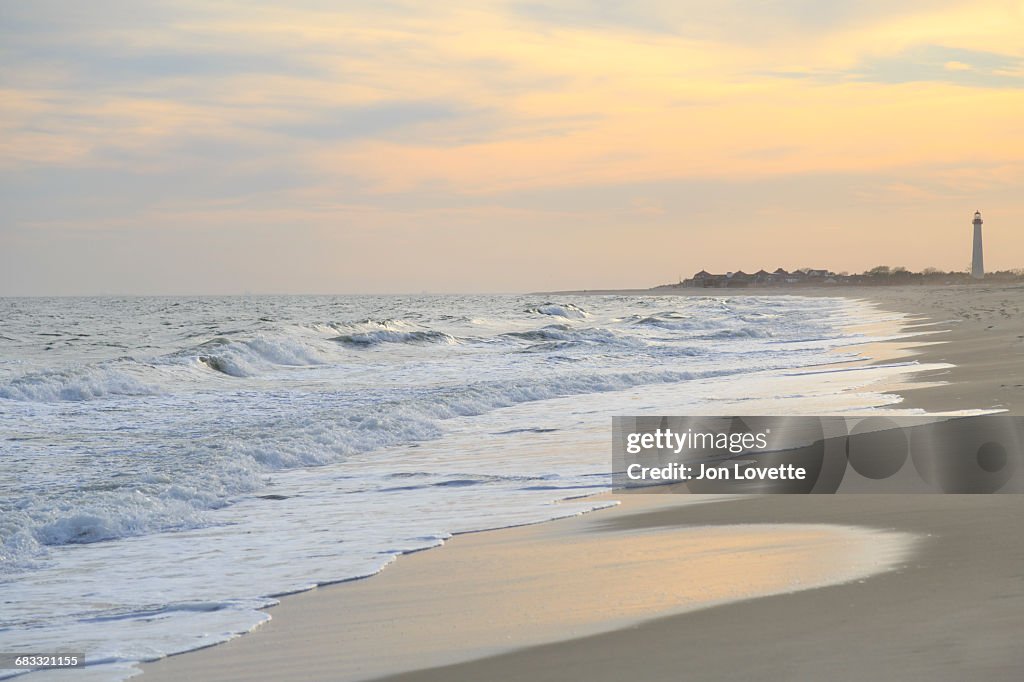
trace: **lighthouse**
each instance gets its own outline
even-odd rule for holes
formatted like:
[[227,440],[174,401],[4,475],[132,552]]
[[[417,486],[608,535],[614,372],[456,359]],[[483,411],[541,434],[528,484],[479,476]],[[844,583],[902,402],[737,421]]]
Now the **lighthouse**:
[[983,222],[980,211],[976,211],[974,215],[973,224],[974,229],[973,234],[973,252],[971,276],[975,279],[984,279],[984,274],[983,253],[982,226]]

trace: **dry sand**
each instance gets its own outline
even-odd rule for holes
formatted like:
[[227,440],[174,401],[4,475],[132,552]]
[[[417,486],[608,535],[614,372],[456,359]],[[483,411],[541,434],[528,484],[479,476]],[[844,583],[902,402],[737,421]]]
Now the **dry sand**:
[[[404,557],[373,579],[323,588],[284,599],[268,625],[227,644],[145,665],[143,680],[338,680],[418,667],[387,679],[411,681],[588,680],[862,680],[1021,680],[1024,673],[1024,534],[1020,529],[1024,495],[763,496],[701,504],[671,495],[630,496],[623,507],[532,527],[459,536],[442,549]],[[1024,406],[1024,323],[1018,314],[1024,287],[969,286],[784,291],[804,295],[841,295],[876,300],[884,307],[921,316],[919,330],[950,329],[941,335],[923,336],[911,351],[924,362],[951,362],[958,366],[923,377],[928,388],[899,388],[907,406],[936,410],[999,407],[1020,415]]]

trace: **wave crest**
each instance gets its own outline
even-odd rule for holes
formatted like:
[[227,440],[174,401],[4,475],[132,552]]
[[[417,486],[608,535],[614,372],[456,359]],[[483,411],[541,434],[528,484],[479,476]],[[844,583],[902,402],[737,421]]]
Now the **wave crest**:
[[542,305],[529,309],[525,312],[572,319],[583,319],[589,316],[588,312],[582,308],[574,304],[570,303],[559,304],[555,303],[546,303]]
[[342,334],[330,340],[340,343],[359,346],[371,346],[383,343],[436,343],[452,345],[460,342],[456,337],[443,332],[428,330],[407,331],[379,330],[350,334]]
[[[217,337],[179,355],[191,356],[210,369],[232,377],[254,377],[272,366],[310,366],[322,364],[327,360],[319,349],[303,340],[287,337],[274,337],[266,335],[259,335],[251,339],[238,341],[223,337]],[[196,351],[200,352],[199,356],[194,355]]]
[[146,384],[124,371],[105,365],[94,365],[67,369],[36,372],[20,376],[0,387],[0,398],[21,401],[50,402],[63,401],[82,401],[109,396],[137,396],[154,395],[162,392],[155,386]]

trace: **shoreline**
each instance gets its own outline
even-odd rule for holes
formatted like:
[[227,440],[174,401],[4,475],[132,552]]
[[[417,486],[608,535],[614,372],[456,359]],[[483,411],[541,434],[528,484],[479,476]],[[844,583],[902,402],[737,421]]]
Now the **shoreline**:
[[[871,302],[881,309],[908,315],[917,319],[905,328],[922,332],[895,342],[908,348],[907,357],[923,363],[950,363],[953,368],[917,373],[896,391],[903,399],[902,405],[922,409],[928,412],[967,409],[1004,409],[1013,414],[1024,414],[1024,373],[1019,369],[1024,357],[1024,283],[989,283],[981,282],[951,285],[834,286],[820,287],[765,287],[738,289],[613,290],[565,292],[553,292],[563,295],[593,296],[598,295],[703,296],[719,297],[774,296],[838,297]],[[922,333],[938,329],[948,330],[939,337]],[[912,384],[929,384],[937,381],[946,382],[940,386],[916,387]],[[956,385],[956,391],[943,390],[947,384]],[[1020,372],[1015,380],[1013,370]]]
[[[757,677],[792,677],[791,670],[818,670],[816,675],[837,678],[837,671],[822,667],[841,660],[822,646],[831,640],[827,632],[849,590],[879,607],[901,601],[910,588],[900,576],[923,573],[932,587],[954,579],[940,569],[959,558],[966,544],[979,545],[973,559],[985,562],[998,555],[997,567],[1004,569],[1024,558],[1022,542],[1005,543],[1015,533],[1011,521],[1024,507],[1014,496],[910,496],[905,500],[862,495],[853,500],[774,497],[731,500],[723,503],[693,505],[672,496],[654,496],[638,509],[635,504],[515,529],[502,529],[458,536],[446,543],[445,550],[406,557],[370,581],[337,584],[282,598],[282,605],[271,608],[272,621],[250,634],[211,648],[188,652],[142,666],[144,680],[172,679],[190,676],[200,679],[239,679],[240,666],[265,656],[244,678],[274,680],[274,660],[283,659],[278,676],[296,664],[306,679],[337,679],[336,653],[328,644],[343,646],[348,635],[343,622],[331,617],[352,603],[352,585],[374,583],[369,591],[386,590],[385,575],[416,581],[422,566],[439,562],[447,573],[464,570],[464,536],[495,545],[534,535],[551,553],[561,551],[565,538],[597,534],[606,536],[615,532],[634,534],[669,528],[683,532],[694,529],[741,525],[758,528],[756,535],[771,523],[833,525],[908,533],[920,538],[919,550],[903,568],[829,586],[825,581],[809,591],[755,594],[698,611],[674,615],[653,612],[611,631],[576,631],[570,639],[546,634],[538,640],[521,640],[512,651],[478,649],[470,652],[475,658],[458,664],[425,655],[415,669],[388,680],[566,679],[564,670],[571,669],[573,678],[614,679],[643,670],[645,679],[668,679],[685,669],[688,678]],[[968,366],[914,373],[891,391],[905,398],[898,406],[931,410],[999,407],[1020,413],[1021,400],[1008,401],[1002,392],[991,398],[991,376],[972,376],[972,362]],[[878,667],[878,662],[857,661],[855,679],[870,676],[927,676],[933,679],[957,679],[983,669],[988,680],[994,672],[1013,673],[1024,661],[1009,649],[1024,624],[1000,607],[996,621],[1010,625],[1002,635],[984,624],[990,620],[980,613],[970,643],[996,654],[985,666],[931,665],[926,656],[911,656],[898,665]],[[987,316],[944,334],[941,341],[917,334],[886,343],[920,363],[949,362],[977,345],[978,325],[988,326]],[[882,308],[916,317],[903,328],[930,331],[944,323],[941,306],[920,306],[919,287],[912,287],[919,296],[906,292],[887,292],[891,296],[857,296]],[[788,638],[803,642],[783,661],[771,651],[788,648],[786,642],[750,628],[754,622],[767,629],[777,628],[781,621]],[[861,612],[840,631],[856,630],[859,647],[874,643],[870,636],[872,612]],[[296,632],[315,639],[313,650],[276,652],[274,642],[293,641]],[[974,590],[1000,589],[1024,603],[1019,584],[988,580]],[[733,637],[760,642],[742,649],[759,653],[737,657],[726,652]],[[646,639],[677,642],[634,661],[628,652],[649,650]],[[934,382],[972,383],[977,378],[979,385],[962,395],[948,396],[952,387]],[[820,291],[777,292],[794,295],[843,296],[833,288]],[[986,339],[996,345],[1010,343],[1004,329]],[[956,641],[955,620],[942,633],[942,641]],[[438,619],[459,617],[459,606],[452,603]],[[728,296],[763,295],[761,289],[724,293]],[[980,529],[985,533],[950,532],[951,527]],[[969,401],[989,394],[989,406]],[[509,573],[510,579],[526,580],[522,570]],[[914,634],[912,627],[896,639],[902,641]],[[557,524],[576,528],[564,536]],[[964,611],[971,613],[971,605],[960,598]],[[712,641],[707,633],[716,631],[721,639]],[[378,679],[356,675],[344,679]],[[555,594],[550,584],[540,591]],[[724,292],[698,292],[721,297]],[[928,612],[917,600],[913,607]]]

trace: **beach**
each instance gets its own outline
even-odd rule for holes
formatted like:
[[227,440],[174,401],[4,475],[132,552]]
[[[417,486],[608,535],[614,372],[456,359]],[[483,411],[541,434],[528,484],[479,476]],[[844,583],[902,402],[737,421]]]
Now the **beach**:
[[1024,203],[1024,2],[607,2],[315,2],[6,3],[0,17],[5,72],[0,210],[0,682],[217,682],[832,680],[1024,680]]
[[[1024,624],[1024,541],[1017,526],[1024,504],[1019,495],[763,496],[700,502],[682,495],[631,496],[617,507],[544,524],[456,536],[440,549],[403,556],[379,575],[284,597],[264,626],[224,644],[142,665],[144,680],[399,679],[403,680],[834,679],[1019,679],[1024,662],[1018,643]],[[892,387],[907,407],[927,410],[1001,409],[1022,414],[1024,329],[1018,313],[1024,287],[978,284],[972,286],[801,290],[776,293],[850,297],[911,316],[897,344],[909,359],[943,366]],[[704,562],[682,548],[702,546]],[[727,295],[772,295],[755,290]]]

